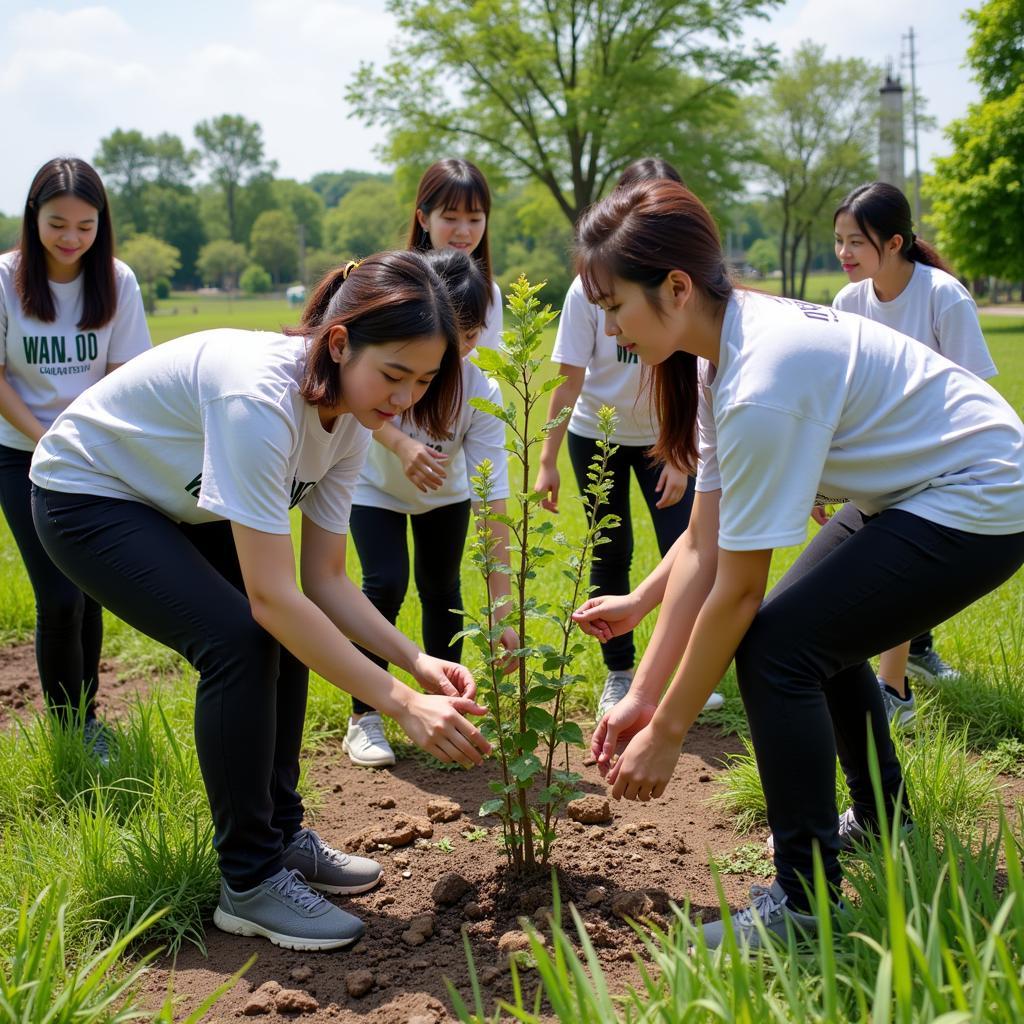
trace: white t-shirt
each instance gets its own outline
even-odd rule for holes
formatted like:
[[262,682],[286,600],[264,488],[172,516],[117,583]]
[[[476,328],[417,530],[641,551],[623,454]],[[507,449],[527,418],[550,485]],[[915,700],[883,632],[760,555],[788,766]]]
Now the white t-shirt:
[[491,289],[492,297],[477,343],[478,347],[497,349],[501,347],[501,338],[503,327],[503,314],[504,300],[498,282],[492,281]]
[[580,277],[576,277],[566,294],[551,359],[556,363],[586,368],[582,389],[571,415],[568,429],[578,436],[596,440],[601,438],[598,413],[603,404],[616,408],[618,418],[612,441],[621,445],[650,447],[656,439],[658,430],[646,395],[641,396],[641,367],[635,353],[628,352],[605,333],[604,311],[587,300]]
[[497,404],[504,404],[499,385],[466,358],[462,360],[463,378],[463,405],[453,433],[446,439],[438,440],[419,430],[408,419],[398,425],[410,437],[449,457],[444,464],[445,480],[437,490],[422,492],[406,477],[399,457],[379,443],[372,444],[355,492],[354,503],[407,514],[415,514],[463,501],[473,496],[470,480],[485,457],[492,461],[494,486],[490,496],[496,500],[509,497],[505,425],[493,415],[473,408],[469,403],[470,398],[481,397]]
[[836,309],[856,313],[881,323],[920,342],[983,379],[995,376],[997,372],[980,327],[976,306],[970,294],[957,279],[940,269],[914,262],[911,278],[904,290],[892,301],[882,302],[878,298],[871,280],[847,284],[837,295],[833,303]]
[[[82,314],[83,274],[70,283],[50,282],[55,312],[54,322],[46,323],[30,318],[23,309],[15,285],[15,273],[20,254],[14,251],[0,256],[0,365],[9,384],[44,427],[49,427],[58,415],[75,397],[104,377],[108,364],[123,363],[151,347],[140,290],[132,270],[120,260],[114,260],[117,305],[114,317],[102,327],[83,331],[77,326]],[[0,445],[31,452],[34,442],[0,415]]]
[[756,550],[800,544],[805,540],[809,510],[819,495],[831,502],[852,501],[865,515],[896,507],[935,523],[975,534],[1002,535],[1024,531],[1024,425],[1009,404],[989,385],[942,356],[874,321],[810,303],[747,292],[734,294],[726,310],[717,369],[700,360],[698,492],[721,488],[719,545],[726,550]]
[[189,335],[153,348],[102,380],[74,401],[38,443],[29,476],[39,486],[58,491],[120,498],[149,504],[174,520],[192,524],[227,519],[270,534],[290,533],[289,509],[297,505],[315,523],[331,533],[347,533],[352,493],[372,435],[351,415],[339,415],[330,432],[323,428],[316,409],[299,395],[306,359],[305,338],[234,329],[217,329]]

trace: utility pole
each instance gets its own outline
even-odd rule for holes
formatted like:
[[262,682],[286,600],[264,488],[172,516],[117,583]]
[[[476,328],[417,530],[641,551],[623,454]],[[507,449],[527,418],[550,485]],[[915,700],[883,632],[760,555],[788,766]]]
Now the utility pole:
[[914,221],[916,229],[921,230],[921,180],[918,141],[918,95],[916,85],[916,56],[914,27],[910,26],[907,34],[902,36],[901,40],[908,43],[911,80],[911,99],[912,129],[914,160]]

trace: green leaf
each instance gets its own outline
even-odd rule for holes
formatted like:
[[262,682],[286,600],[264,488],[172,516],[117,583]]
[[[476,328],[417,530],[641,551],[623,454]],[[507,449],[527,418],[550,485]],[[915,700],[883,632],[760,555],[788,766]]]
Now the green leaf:
[[478,815],[484,817],[500,813],[505,807],[505,801],[502,799],[492,799],[484,802],[479,809]]
[[584,737],[581,729],[577,722],[567,721],[560,724],[555,734],[556,742],[562,742],[580,746],[584,745]]
[[539,759],[531,753],[527,753],[509,763],[509,773],[521,783],[528,782],[535,775],[542,770],[542,765]]
[[555,723],[553,716],[544,708],[536,706],[527,707],[526,714],[526,721],[530,728],[542,733],[546,733],[550,731]]

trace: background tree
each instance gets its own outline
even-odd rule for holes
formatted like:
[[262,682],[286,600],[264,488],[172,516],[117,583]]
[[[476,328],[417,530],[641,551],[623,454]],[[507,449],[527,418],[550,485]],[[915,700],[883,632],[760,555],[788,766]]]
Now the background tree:
[[[421,166],[442,152],[466,152],[486,167],[542,182],[571,224],[581,210],[603,194],[629,161],[644,154],[661,155],[677,164],[682,174],[695,177],[699,161],[709,160],[710,142],[693,148],[681,143],[735,102],[732,88],[761,78],[772,67],[774,48],[758,45],[746,50],[738,42],[742,19],[765,15],[779,0],[485,0],[389,0],[403,34],[390,63],[380,73],[364,64],[347,94],[360,117],[389,128],[388,156],[397,163]],[[718,137],[715,147],[729,146],[731,139]]]
[[155,183],[176,188],[189,188],[201,157],[196,149],[187,149],[179,137],[170,133],[162,133],[151,140],[151,164]]
[[139,206],[140,196],[154,162],[154,145],[141,131],[116,129],[110,135],[100,140],[100,147],[94,157],[95,166],[102,176],[107,190],[117,197],[119,208],[115,211],[120,222],[138,225],[141,221]]
[[327,250],[344,260],[368,255],[381,250],[405,246],[404,234],[411,217],[411,200],[407,207],[400,202],[395,182],[370,179],[357,182],[344,196],[335,208],[327,211],[324,220],[324,243]]
[[308,186],[291,179],[275,179],[272,184],[272,194],[278,208],[291,213],[297,224],[302,228],[304,245],[311,249],[320,248],[323,240],[323,220],[325,212],[325,204],[323,199],[318,193]]
[[239,276],[247,264],[247,255],[244,246],[226,239],[219,239],[207,243],[202,247],[197,260],[197,269],[204,283],[229,289],[235,286]]
[[156,284],[161,279],[170,279],[179,265],[179,253],[177,249],[162,240],[146,234],[139,234],[125,242],[120,248],[119,257],[130,266],[139,280],[147,312],[152,313],[156,311]]
[[223,192],[229,237],[234,241],[239,241],[236,219],[236,202],[238,190],[246,180],[264,169],[264,151],[261,125],[248,121],[240,115],[225,115],[199,122],[193,130],[203,152],[203,159],[209,169],[213,180]]
[[241,273],[240,284],[242,290],[248,294],[261,294],[270,291],[272,284],[271,277],[263,267],[256,264],[251,264]]
[[874,150],[878,129],[878,85],[882,78],[878,70],[859,59],[827,60],[822,46],[808,41],[799,47],[760,94],[751,116],[757,127],[753,161],[769,199],[768,209],[778,231],[782,294],[804,297],[811,260],[832,209],[850,188],[874,177]]
[[748,249],[746,255],[747,262],[763,277],[775,271],[780,267],[778,257],[779,251],[778,244],[767,238],[759,238]]
[[250,236],[249,249],[252,260],[267,271],[275,283],[293,279],[298,273],[299,250],[296,223],[291,214],[280,210],[269,210],[260,214],[254,225]]
[[17,245],[20,238],[21,218],[14,216],[7,216],[0,213],[0,252],[10,249]]
[[936,240],[941,252],[963,273],[973,277],[987,276],[1010,281],[1024,281],[1024,3],[1019,0],[990,0],[977,11],[966,12],[974,28],[967,57],[982,92],[982,102],[970,105],[966,116],[951,123],[945,131],[953,146],[952,155],[935,159],[935,171],[924,183],[924,192],[933,205],[929,220],[936,228]]
[[307,185],[321,196],[327,208],[335,207],[352,187],[360,181],[370,180],[391,181],[391,175],[352,170],[346,170],[338,172],[322,172],[314,175]]

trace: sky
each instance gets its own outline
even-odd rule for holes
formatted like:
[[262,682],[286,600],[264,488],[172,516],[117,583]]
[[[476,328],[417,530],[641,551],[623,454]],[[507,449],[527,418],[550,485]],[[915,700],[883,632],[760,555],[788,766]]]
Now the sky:
[[[0,213],[20,214],[31,177],[41,164],[57,154],[93,158],[100,140],[117,128],[138,129],[150,136],[169,131],[193,146],[192,128],[199,120],[234,112],[261,123],[267,157],[278,161],[278,175],[305,180],[323,170],[383,169],[374,151],[384,134],[350,118],[344,96],[347,84],[361,62],[383,63],[396,28],[383,0],[178,0],[167,3],[131,0],[0,0],[0,105],[4,109],[5,139],[0,162]],[[806,38],[825,44],[829,57],[856,56],[881,64],[891,59],[899,71],[903,35],[914,26],[918,56],[918,86],[941,130],[920,136],[921,164],[926,170],[933,156],[949,151],[940,127],[962,114],[978,94],[963,65],[969,30],[961,15],[972,4],[950,0],[860,0],[844,7],[833,0],[787,0],[769,19],[748,21],[747,38],[775,43],[784,56]],[[909,88],[909,69],[902,76]]]

